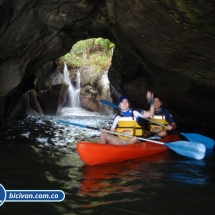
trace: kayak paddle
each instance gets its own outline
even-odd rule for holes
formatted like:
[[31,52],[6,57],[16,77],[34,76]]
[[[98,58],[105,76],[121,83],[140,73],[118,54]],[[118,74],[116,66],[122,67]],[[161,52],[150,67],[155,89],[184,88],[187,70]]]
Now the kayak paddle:
[[[167,143],[151,140],[139,137],[136,137],[140,140],[142,140],[154,143],[163,145],[171,149],[175,152],[181,155],[199,160],[203,159],[205,155],[206,149],[205,145],[204,145],[201,143],[195,142],[181,141],[169,142]],[[63,123],[65,124],[77,126],[94,130],[100,130],[99,128],[88,126],[76,123],[74,123],[62,120],[58,120],[59,123]],[[113,134],[130,137],[134,137],[133,136],[121,133],[116,132],[106,131],[108,133]]]
[[[213,149],[215,144],[215,141],[212,139],[199,134],[193,133],[186,133],[178,132],[177,130],[177,132],[186,137],[189,141],[200,142],[205,145],[207,149]],[[116,105],[106,100],[101,100],[99,101],[105,104],[113,107],[117,109],[118,109],[120,108]],[[166,128],[166,126],[164,125],[149,119],[145,118],[144,119]]]
[[112,103],[106,100],[101,100],[99,101],[105,104],[120,110],[119,106]]

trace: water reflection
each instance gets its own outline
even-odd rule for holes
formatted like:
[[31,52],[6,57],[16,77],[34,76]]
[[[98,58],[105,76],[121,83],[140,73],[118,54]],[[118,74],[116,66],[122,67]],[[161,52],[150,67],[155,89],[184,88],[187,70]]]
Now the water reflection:
[[[164,153],[162,153],[157,155],[151,156],[148,159],[146,158],[133,159],[132,161],[127,161],[118,163],[89,166],[86,165],[81,168],[81,172],[83,173],[84,178],[81,182],[80,191],[80,195],[100,196],[104,196],[109,194],[110,189],[113,193],[114,185],[116,189],[115,192],[130,192],[135,189],[131,187],[125,185],[135,180],[144,180],[144,182],[149,181],[153,174],[156,178],[157,177],[161,177],[161,173],[156,172],[155,176],[152,172],[151,167],[151,162],[158,162],[162,160],[162,157],[166,157]],[[112,183],[117,181],[117,185]]]
[[[176,186],[183,186],[183,184],[197,184],[195,185],[207,184],[207,180],[211,177],[203,173],[205,173],[204,169],[206,165],[204,161],[197,161],[182,159],[183,161],[176,155],[172,155],[171,152],[166,152],[155,155],[143,158],[135,159],[129,161],[117,163],[110,164],[106,164],[91,166],[84,165],[80,170],[83,174],[84,179],[81,182],[80,191],[80,195],[99,196],[101,197],[110,194],[110,189],[113,192],[132,192],[132,190],[138,190],[148,185],[153,186],[153,184],[157,187],[159,183],[153,183],[158,180],[168,181],[173,184],[177,183]],[[114,191],[112,186],[116,186]],[[114,181],[117,182],[117,187]],[[130,184],[130,186],[126,185]]]

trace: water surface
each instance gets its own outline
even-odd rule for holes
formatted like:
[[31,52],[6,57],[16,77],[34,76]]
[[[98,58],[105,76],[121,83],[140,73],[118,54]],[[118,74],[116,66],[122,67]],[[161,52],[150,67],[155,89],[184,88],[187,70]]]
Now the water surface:
[[169,151],[152,156],[118,163],[87,166],[80,160],[76,150],[76,143],[81,140],[97,141],[100,132],[58,123],[57,120],[62,119],[81,124],[97,127],[107,127],[113,116],[104,116],[79,109],[70,109],[68,108],[63,110],[61,117],[29,117],[21,121],[16,121],[1,131],[0,158],[0,183],[4,186],[6,190],[43,190],[59,189],[65,191],[65,197],[64,201],[57,203],[19,203],[11,203],[5,202],[0,208],[0,214],[20,215],[25,214],[41,215],[86,214],[100,215],[101,214],[142,214],[146,215],[153,214],[163,215],[168,214],[184,215],[189,214],[214,214],[215,204],[214,196],[215,192],[215,172],[214,151],[207,151],[206,157],[200,161],[181,156],[169,150]]

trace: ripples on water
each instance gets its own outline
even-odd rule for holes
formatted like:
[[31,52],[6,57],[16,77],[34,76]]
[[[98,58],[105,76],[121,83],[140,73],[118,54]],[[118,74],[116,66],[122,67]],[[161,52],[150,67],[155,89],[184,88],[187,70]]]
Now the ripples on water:
[[21,121],[16,121],[6,128],[1,133],[0,160],[1,171],[0,174],[0,182],[7,190],[12,189],[17,190],[28,189],[60,189],[64,191],[66,196],[64,201],[60,203],[9,203],[5,202],[0,208],[0,214],[41,214],[135,214],[214,214],[215,173],[214,162],[214,155],[213,151],[209,151],[204,159],[199,161],[180,156],[170,151],[152,156],[113,164],[107,164],[91,166],[86,166],[80,159],[76,151],[76,143],[81,140],[97,141],[99,135],[98,131],[91,130],[63,124],[57,122],[58,119],[62,119],[72,122],[95,127],[108,127],[110,121],[112,121],[112,116],[104,116],[79,109],[67,109],[63,110],[61,117],[29,117]]

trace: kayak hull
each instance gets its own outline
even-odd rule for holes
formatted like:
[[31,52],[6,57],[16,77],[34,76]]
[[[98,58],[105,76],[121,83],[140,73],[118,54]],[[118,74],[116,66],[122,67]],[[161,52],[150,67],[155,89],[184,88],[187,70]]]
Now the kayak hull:
[[[148,156],[162,152],[168,150],[168,147],[158,144],[150,142],[140,142],[132,144],[126,145],[118,145],[104,144],[100,144],[96,142],[91,142],[81,141],[77,143],[77,151],[81,159],[85,164],[89,165],[93,165],[107,163],[112,163],[119,162],[132,159],[137,158]],[[164,142],[172,142],[180,140],[179,136],[175,135],[176,134],[172,134],[159,141]]]

